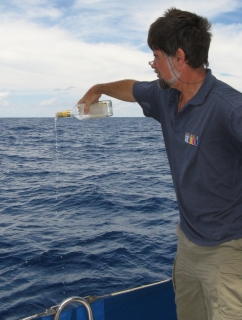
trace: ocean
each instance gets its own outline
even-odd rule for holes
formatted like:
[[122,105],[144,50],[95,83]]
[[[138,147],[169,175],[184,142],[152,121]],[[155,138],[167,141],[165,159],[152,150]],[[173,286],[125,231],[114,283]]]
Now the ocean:
[[65,119],[43,118],[0,118],[1,132],[0,148],[1,152],[0,235],[0,320],[17,320],[41,312],[71,296],[103,295],[170,278],[177,245],[176,234],[176,226],[179,220],[177,205],[160,126],[155,120],[147,118],[110,118],[96,120],[80,121],[73,118]]

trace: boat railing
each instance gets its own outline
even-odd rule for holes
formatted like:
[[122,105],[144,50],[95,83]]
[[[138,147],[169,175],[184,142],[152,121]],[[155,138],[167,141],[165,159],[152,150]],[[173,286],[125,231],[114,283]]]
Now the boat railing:
[[56,314],[54,318],[54,320],[59,320],[60,315],[62,311],[68,304],[73,303],[80,303],[84,305],[87,311],[88,316],[88,320],[93,320],[93,317],[92,310],[89,303],[83,298],[79,297],[70,297],[63,301],[58,307]]
[[53,320],[59,320],[60,316],[61,313],[66,306],[72,303],[81,303],[86,309],[87,310],[88,320],[93,320],[93,315],[92,310],[89,303],[94,301],[98,298],[95,296],[86,297],[89,299],[86,299],[81,297],[73,296],[75,297],[70,297],[61,302],[59,305],[54,306],[42,313],[36,314],[26,318],[22,319],[23,320],[33,320],[38,318],[42,316],[45,316],[54,315],[54,316]]

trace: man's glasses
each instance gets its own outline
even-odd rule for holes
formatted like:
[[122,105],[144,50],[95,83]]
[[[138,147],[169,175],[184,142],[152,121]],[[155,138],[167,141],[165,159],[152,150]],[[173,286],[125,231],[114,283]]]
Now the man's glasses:
[[154,59],[153,61],[149,61],[148,63],[152,68],[155,62]]

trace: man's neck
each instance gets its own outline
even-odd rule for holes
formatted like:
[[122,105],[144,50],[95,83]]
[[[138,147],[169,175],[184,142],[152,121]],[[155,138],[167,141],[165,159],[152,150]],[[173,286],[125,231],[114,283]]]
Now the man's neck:
[[190,100],[194,97],[199,90],[202,85],[204,80],[205,80],[206,74],[206,69],[202,68],[196,69],[188,68],[187,72],[182,73],[182,74],[177,80],[174,86],[175,88],[181,92],[180,98],[178,104],[178,111]]

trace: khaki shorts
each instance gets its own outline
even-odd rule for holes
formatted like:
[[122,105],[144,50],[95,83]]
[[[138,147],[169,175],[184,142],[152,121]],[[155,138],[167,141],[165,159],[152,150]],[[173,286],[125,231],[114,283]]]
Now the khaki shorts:
[[196,245],[187,238],[178,225],[178,245],[177,254],[173,268],[173,282],[176,296],[177,314],[179,320],[242,320],[242,239],[230,241],[214,247],[206,247]]

